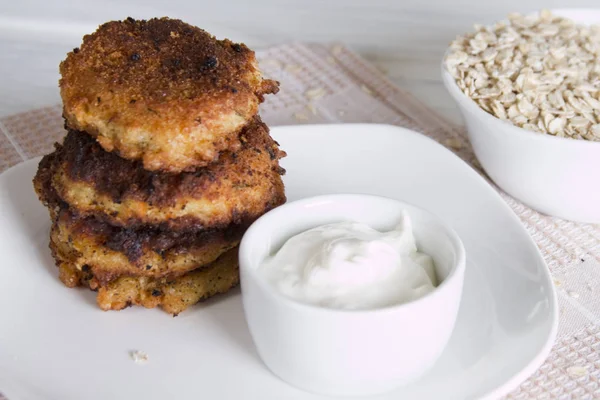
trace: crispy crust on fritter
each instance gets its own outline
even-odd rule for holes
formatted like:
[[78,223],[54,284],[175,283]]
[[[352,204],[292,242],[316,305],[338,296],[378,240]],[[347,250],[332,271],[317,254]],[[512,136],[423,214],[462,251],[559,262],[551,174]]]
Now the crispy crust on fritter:
[[50,215],[51,220],[55,220],[60,208],[61,201],[57,196],[51,182],[54,171],[54,166],[56,162],[57,154],[58,153],[54,152],[44,156],[38,165],[38,169],[33,181],[34,189],[39,199],[48,210]]
[[[63,146],[57,148],[53,161],[44,160],[40,165],[40,181],[52,174],[52,182],[59,198],[82,215],[90,215],[118,226],[132,227],[151,224],[163,226],[168,229],[182,230],[216,228],[252,221],[271,209],[286,202],[284,187],[280,176],[284,171],[279,167],[278,160],[283,154],[268,133],[268,128],[258,120],[242,131],[243,148],[236,153],[224,152],[217,162],[191,173],[171,174],[145,171],[139,162],[133,162],[104,151],[92,138],[80,132],[72,131],[66,136]],[[39,184],[46,192],[52,189],[45,184]],[[54,173],[48,174],[47,169],[53,169]]]
[[236,286],[239,282],[237,247],[225,253],[211,264],[187,273],[179,277],[169,279],[165,278],[130,277],[119,277],[104,285],[99,283],[93,273],[77,269],[75,265],[71,254],[56,251],[55,255],[61,280],[69,287],[86,286],[98,291],[97,302],[100,308],[104,310],[120,310],[131,305],[138,305],[148,308],[153,308],[159,306],[166,312],[176,315],[183,311],[192,305],[217,294],[223,293]]
[[81,47],[70,52],[60,66],[60,88],[68,127],[94,135],[106,151],[115,151],[125,158],[142,161],[145,169],[178,172],[204,166],[216,159],[221,151],[239,148],[238,132],[257,111],[264,94],[278,92],[278,82],[263,79],[256,63],[255,54],[244,45],[225,40],[218,40],[203,30],[174,19],[157,18],[145,21],[130,19],[105,23],[93,34],[85,36]]
[[[55,258],[57,254],[69,254],[70,264],[79,271],[89,272],[103,285],[117,277],[126,276],[163,278],[173,278],[212,262],[225,252],[238,245],[245,229],[241,226],[233,226],[226,229],[195,232],[180,233],[169,231],[160,231],[148,228],[136,230],[116,228],[93,218],[79,218],[67,209],[61,209],[52,226],[50,236],[51,241],[50,246]],[[64,284],[70,286],[69,282],[63,279]]]

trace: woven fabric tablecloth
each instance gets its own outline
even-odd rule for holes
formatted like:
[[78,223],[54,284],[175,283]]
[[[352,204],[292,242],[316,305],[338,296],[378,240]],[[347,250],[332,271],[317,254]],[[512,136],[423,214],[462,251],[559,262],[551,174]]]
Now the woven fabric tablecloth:
[[[483,175],[462,129],[454,127],[418,101],[389,82],[384,75],[346,47],[339,45],[330,46],[294,44],[271,48],[258,53],[261,67],[266,75],[281,82],[281,92],[276,96],[269,96],[261,111],[264,121],[272,126],[293,124],[367,122],[394,124],[421,132],[448,147]],[[502,196],[520,218],[542,252],[554,278],[559,300],[560,318],[558,338],[550,356],[539,370],[507,397],[513,399],[600,399],[600,299],[597,295],[600,288],[600,225],[580,224],[541,215],[501,192]],[[0,172],[18,163],[51,151],[55,141],[59,141],[64,134],[60,104],[0,119]]]

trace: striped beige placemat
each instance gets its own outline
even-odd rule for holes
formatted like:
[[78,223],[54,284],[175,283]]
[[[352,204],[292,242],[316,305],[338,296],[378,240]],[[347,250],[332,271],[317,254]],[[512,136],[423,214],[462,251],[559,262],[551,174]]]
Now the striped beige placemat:
[[[341,45],[324,46],[319,45],[294,44],[271,48],[258,53],[264,74],[281,81],[281,92],[276,96],[269,96],[261,111],[264,121],[273,126],[293,124],[367,122],[394,124],[422,132],[448,147],[483,175],[462,129],[456,129],[414,98],[394,85],[381,73],[352,51]],[[549,358],[539,370],[508,397],[512,399],[600,399],[600,298],[596,295],[600,287],[600,225],[581,224],[544,216],[532,210],[502,192],[503,197],[519,217],[540,248],[554,277],[557,288],[561,315],[558,339]],[[64,135],[60,105],[44,108],[0,119],[0,171],[25,160],[51,151],[53,144]]]

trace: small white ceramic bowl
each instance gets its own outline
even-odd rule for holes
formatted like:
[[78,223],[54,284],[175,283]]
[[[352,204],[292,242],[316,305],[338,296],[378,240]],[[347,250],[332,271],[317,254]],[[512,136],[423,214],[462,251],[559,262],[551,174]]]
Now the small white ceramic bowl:
[[[462,291],[465,266],[465,252],[461,241],[453,230],[433,215],[417,207],[395,200],[378,196],[349,194],[313,197],[285,204],[265,214],[250,227],[242,241],[239,254],[242,296],[247,323],[260,357],[273,373],[294,386],[316,393],[332,395],[365,395],[386,392],[418,378],[431,367],[441,354],[449,339],[455,324]],[[380,230],[392,230],[400,219],[402,210],[406,210],[413,222],[413,228],[419,250],[431,255],[434,259],[439,285],[434,291],[421,298],[409,303],[373,310],[345,310],[322,308],[297,302],[279,293],[257,270],[268,255],[274,254],[289,237],[323,224],[344,221],[358,221]]]
[[[469,138],[479,162],[492,180],[506,192],[531,207],[543,213],[575,221],[591,223],[600,223],[600,142],[568,139],[537,133],[520,128],[487,113],[461,91],[442,61],[442,78],[447,89],[457,103],[464,118]],[[555,14],[567,16],[580,23],[589,23],[589,10],[555,10]],[[600,12],[596,10],[595,14],[600,22]]]

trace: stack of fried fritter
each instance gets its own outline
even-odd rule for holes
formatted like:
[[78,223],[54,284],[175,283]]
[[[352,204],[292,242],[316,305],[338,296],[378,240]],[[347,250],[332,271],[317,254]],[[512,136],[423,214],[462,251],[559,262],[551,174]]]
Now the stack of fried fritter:
[[70,287],[83,285],[98,291],[97,300],[100,308],[118,310],[130,305],[160,306],[169,313],[177,314],[196,302],[229,289],[238,283],[237,246],[248,225],[267,211],[285,202],[279,159],[284,155],[258,115],[258,106],[265,94],[278,92],[278,83],[262,78],[253,52],[244,45],[216,39],[204,31],[180,21],[166,18],[138,21],[130,19],[103,24],[93,35],[85,36],[81,48],[73,50],[61,64],[60,86],[67,134],[63,143],[41,161],[33,184],[41,200],[48,208],[53,222],[50,235],[50,246],[64,284]]

